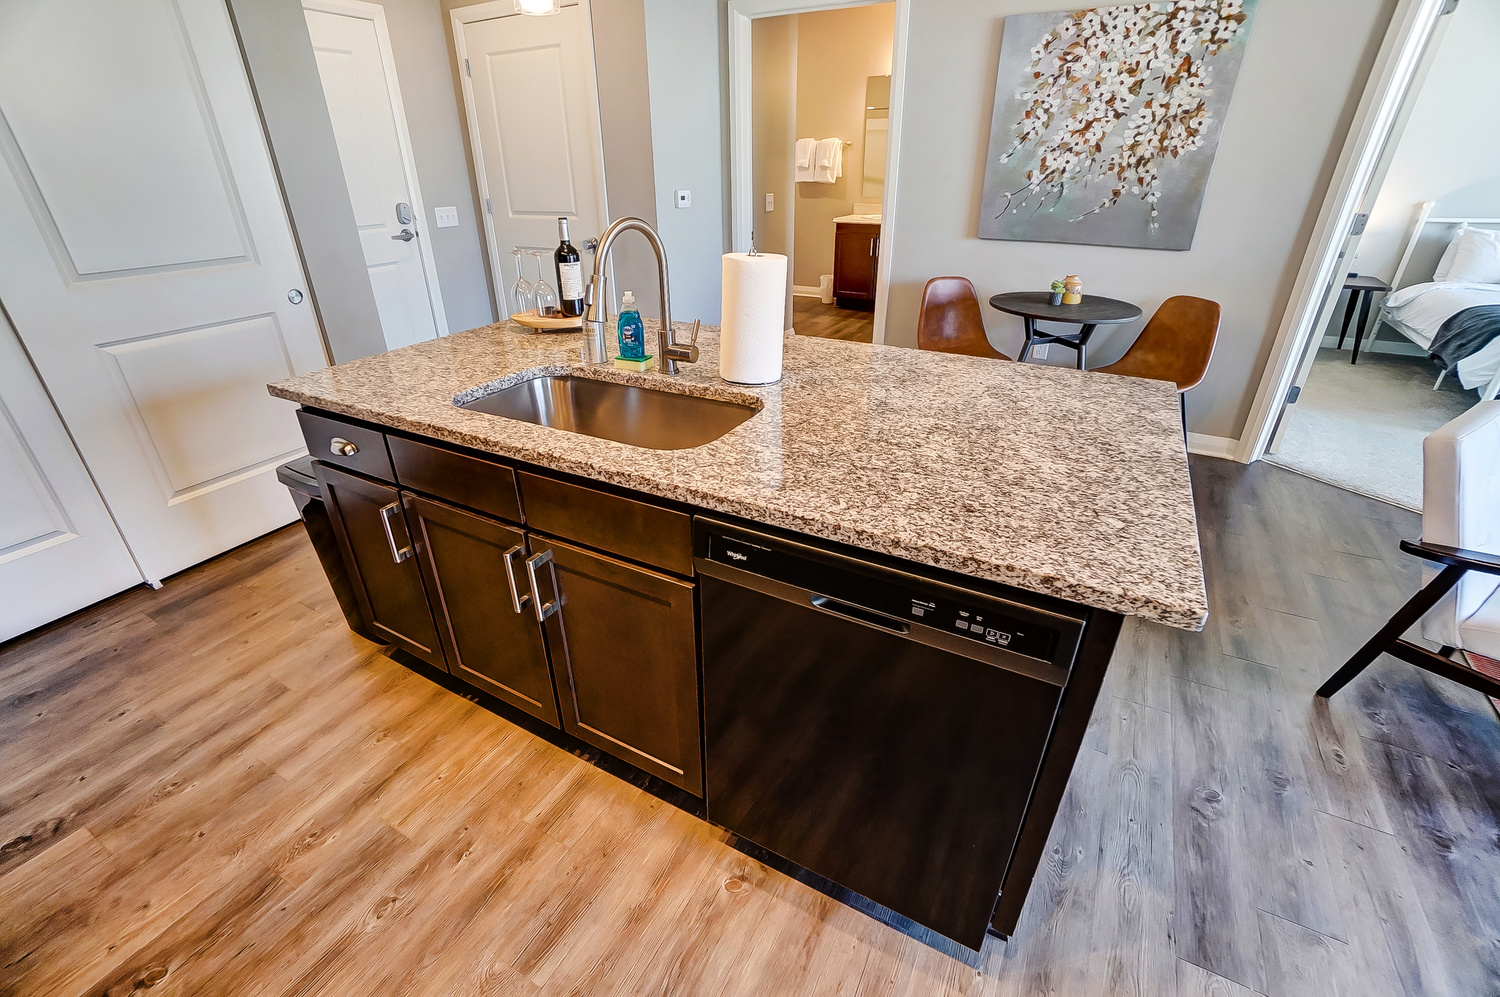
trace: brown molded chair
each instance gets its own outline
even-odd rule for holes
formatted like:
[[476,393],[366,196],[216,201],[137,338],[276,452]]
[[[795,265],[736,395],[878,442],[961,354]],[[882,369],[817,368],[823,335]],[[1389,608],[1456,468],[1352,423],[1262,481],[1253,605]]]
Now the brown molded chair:
[[1185,401],[1181,401],[1183,394],[1201,382],[1209,365],[1215,345],[1221,317],[1221,307],[1217,302],[1192,296],[1179,295],[1169,298],[1160,306],[1125,354],[1115,363],[1094,369],[1101,372],[1174,382],[1177,386],[1185,423]]
[[967,278],[959,276],[944,276],[930,279],[924,289],[917,331],[918,348],[927,350],[1004,360],[1013,359],[995,350],[986,338],[981,310],[973,285]]

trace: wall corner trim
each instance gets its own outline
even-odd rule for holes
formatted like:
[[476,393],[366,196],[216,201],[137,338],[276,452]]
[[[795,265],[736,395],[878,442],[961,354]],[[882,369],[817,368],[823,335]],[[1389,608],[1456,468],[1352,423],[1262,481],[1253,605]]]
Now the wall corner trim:
[[1238,459],[1240,440],[1189,432],[1187,436],[1187,449],[1190,454],[1234,460]]

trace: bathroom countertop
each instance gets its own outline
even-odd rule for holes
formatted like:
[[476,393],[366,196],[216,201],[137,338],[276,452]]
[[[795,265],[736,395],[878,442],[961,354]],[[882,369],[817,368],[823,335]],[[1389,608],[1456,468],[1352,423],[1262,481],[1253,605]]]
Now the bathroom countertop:
[[849,224],[864,224],[881,225],[882,221],[882,215],[878,214],[848,214],[836,217],[832,220],[836,224],[844,223]]
[[[542,373],[579,373],[580,334],[540,334],[503,322],[270,384],[271,394],[294,402],[798,532],[1184,629],[1202,629],[1208,609],[1176,389],[1167,382],[800,336],[787,338],[783,381],[767,387],[735,387],[717,380],[717,329],[702,329],[700,362],[681,365],[678,378],[587,367],[588,375],[758,404],[760,412],[713,443],[680,452],[650,450],[458,408],[453,405]],[[649,343],[657,323],[647,319]]]

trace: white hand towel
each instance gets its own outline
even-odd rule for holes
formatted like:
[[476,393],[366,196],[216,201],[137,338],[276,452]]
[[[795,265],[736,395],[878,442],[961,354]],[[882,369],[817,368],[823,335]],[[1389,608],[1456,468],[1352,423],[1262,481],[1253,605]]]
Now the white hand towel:
[[831,184],[842,175],[842,140],[838,138],[830,138],[818,140],[813,156],[812,182]]
[[801,170],[811,169],[813,152],[817,140],[807,138],[796,140],[796,169]]

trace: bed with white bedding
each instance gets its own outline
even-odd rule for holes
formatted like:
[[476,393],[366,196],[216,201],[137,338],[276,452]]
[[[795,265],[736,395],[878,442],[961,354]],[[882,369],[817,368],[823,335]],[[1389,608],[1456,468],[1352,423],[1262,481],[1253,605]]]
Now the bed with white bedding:
[[[1450,317],[1467,308],[1484,305],[1500,305],[1500,284],[1440,282],[1429,281],[1408,286],[1389,294],[1381,304],[1381,314],[1384,321],[1423,349],[1429,349],[1440,328]],[[1480,390],[1485,397],[1494,397],[1492,384],[1500,374],[1500,337],[1481,349],[1458,362],[1453,371],[1465,388]]]
[[1392,283],[1398,288],[1386,296],[1379,311],[1383,321],[1431,354],[1442,369],[1455,374],[1464,388],[1478,391],[1482,399],[1494,399],[1500,391],[1500,218],[1432,218],[1433,201],[1420,204]]

